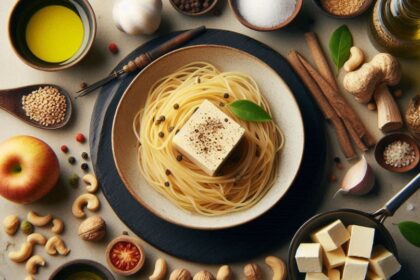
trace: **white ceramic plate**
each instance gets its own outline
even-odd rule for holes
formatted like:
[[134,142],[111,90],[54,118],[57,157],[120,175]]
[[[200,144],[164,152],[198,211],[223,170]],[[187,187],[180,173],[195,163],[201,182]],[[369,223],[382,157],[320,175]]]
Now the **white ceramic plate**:
[[[127,188],[137,201],[156,215],[172,223],[191,228],[211,230],[231,227],[245,223],[256,218],[274,206],[285,194],[294,181],[300,166],[304,149],[304,129],[301,115],[294,97],[287,85],[272,68],[253,56],[239,50],[227,47],[212,45],[203,45],[178,49],[158,59],[143,70],[132,82],[124,94],[118,106],[114,119],[112,135],[112,144],[114,158],[118,172]],[[137,142],[132,129],[132,122],[135,115],[144,104],[149,90],[153,83],[164,76],[172,73],[179,68],[193,61],[204,61],[214,64],[220,71],[240,71],[253,77],[271,106],[273,117],[282,130],[285,136],[285,146],[281,153],[278,174],[275,184],[257,204],[248,210],[216,217],[210,217],[188,212],[177,207],[153,189],[145,180],[138,169],[137,156]]]

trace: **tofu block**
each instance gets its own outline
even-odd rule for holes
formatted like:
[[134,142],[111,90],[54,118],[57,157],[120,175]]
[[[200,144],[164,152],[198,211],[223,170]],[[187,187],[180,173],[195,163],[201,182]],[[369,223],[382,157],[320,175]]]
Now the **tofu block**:
[[343,272],[342,280],[365,280],[366,277],[369,264],[369,261],[367,260],[360,259],[351,257],[347,257],[346,260],[344,267]]
[[200,105],[196,111],[173,138],[172,143],[179,151],[210,176],[214,176],[216,172],[240,141],[246,130],[209,101],[205,99]]
[[372,271],[376,274],[386,279],[390,278],[394,275],[400,271],[401,267],[400,263],[398,261],[395,256],[384,247],[380,245],[374,247],[372,254],[372,258],[370,260],[370,266]]
[[340,271],[337,269],[330,269],[329,271],[328,269],[327,275],[329,279],[330,280],[339,280],[341,279],[340,275]]
[[319,272],[310,272],[306,274],[305,279],[306,280],[329,280],[329,277],[324,274],[325,273]]
[[298,248],[296,252],[295,258],[297,263],[298,269],[301,272],[322,272],[322,255],[321,251],[322,249],[320,243],[301,243]]
[[368,280],[386,280],[386,279],[378,275],[371,271],[368,271],[367,276],[366,280],[367,279]]
[[353,257],[359,257],[369,259],[371,255],[374,242],[375,230],[374,228],[367,227],[355,225],[352,225],[347,228],[350,234],[350,240],[348,248],[347,255]]
[[338,249],[331,251],[327,251],[323,250],[323,262],[327,269],[330,269],[338,267],[344,265],[346,258],[346,256],[343,249],[340,246]]
[[313,241],[321,244],[321,245],[325,251],[332,251],[337,249],[351,238],[347,230],[341,220],[336,220],[336,221],[322,228],[316,232],[311,235]]

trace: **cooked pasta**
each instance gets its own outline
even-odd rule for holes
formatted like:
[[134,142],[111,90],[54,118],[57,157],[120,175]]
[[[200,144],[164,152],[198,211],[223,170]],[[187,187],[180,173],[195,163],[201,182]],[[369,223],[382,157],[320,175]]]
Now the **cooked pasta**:
[[[250,76],[239,72],[221,72],[214,66],[205,62],[194,62],[183,67],[156,82],[152,87],[144,107],[140,109],[133,122],[134,132],[139,141],[138,152],[138,161],[140,171],[150,185],[161,194],[179,207],[188,211],[210,216],[220,215],[243,210],[255,205],[267,192],[271,187],[276,179],[279,160],[278,154],[283,145],[283,137],[280,130],[273,121],[263,122],[250,122],[242,120],[230,112],[227,104],[236,100],[246,99],[258,104],[271,115],[270,107],[260,92],[256,83]],[[219,170],[217,176],[209,176],[197,166],[185,157],[180,161],[180,154],[172,143],[172,139],[177,132],[188,120],[195,110],[204,100],[208,100],[217,106],[245,129],[245,135],[234,151]]]

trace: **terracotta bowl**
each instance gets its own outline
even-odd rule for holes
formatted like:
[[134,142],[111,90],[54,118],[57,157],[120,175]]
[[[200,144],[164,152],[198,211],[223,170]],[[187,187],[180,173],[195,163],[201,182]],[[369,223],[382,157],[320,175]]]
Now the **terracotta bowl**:
[[[391,134],[387,135],[380,139],[375,148],[375,158],[379,165],[384,168],[392,172],[401,173],[407,172],[414,169],[418,164],[420,160],[420,154],[419,147],[416,142],[413,138],[406,134],[398,133],[394,133],[396,134]],[[415,160],[409,165],[402,167],[394,167],[385,163],[384,155],[384,151],[387,146],[393,142],[398,141],[398,140],[409,143],[414,148],[415,154]]]
[[238,7],[238,0],[229,0],[229,4],[236,18],[245,26],[251,29],[258,31],[272,31],[280,29],[286,26],[293,21],[296,16],[297,16],[301,9],[302,8],[303,0],[296,0],[296,4],[295,9],[292,15],[287,19],[283,22],[277,25],[270,27],[263,27],[254,25],[247,21],[240,13]]
[[97,262],[91,260],[83,259],[78,259],[66,263],[60,266],[50,275],[49,280],[59,280],[68,279],[73,273],[80,272],[91,272],[97,274],[105,280],[115,280],[115,279],[109,270],[101,264]]
[[220,1],[218,0],[213,0],[212,4],[210,4],[208,8],[196,13],[188,12],[183,10],[178,7],[175,3],[176,0],[171,0],[169,1],[172,5],[179,13],[190,16],[199,16],[210,13],[210,12],[214,10]]
[[[77,64],[87,55],[93,44],[96,34],[96,20],[94,12],[88,0],[52,0],[48,1],[40,0],[21,0],[16,2],[9,17],[9,24],[8,28],[9,38],[13,49],[19,58],[27,65],[36,69],[44,71],[57,71],[69,68]],[[64,62],[55,63],[46,62],[33,55],[26,43],[25,34],[26,25],[33,12],[48,5],[55,4],[67,6],[68,5],[74,6],[77,12],[82,19],[84,28],[84,36],[82,44],[78,51],[73,56]]]
[[320,0],[313,0],[314,3],[323,11],[328,15],[332,17],[340,19],[353,18],[361,15],[367,11],[371,5],[373,1],[371,0],[366,0],[359,10],[351,14],[343,16],[331,13],[325,9],[324,8]]

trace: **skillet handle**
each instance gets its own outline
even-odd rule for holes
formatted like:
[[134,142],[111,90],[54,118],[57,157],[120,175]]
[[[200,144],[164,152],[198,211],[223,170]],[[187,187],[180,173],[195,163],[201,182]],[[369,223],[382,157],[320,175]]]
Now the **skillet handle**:
[[383,221],[386,217],[391,216],[395,213],[398,208],[412,195],[419,189],[420,185],[420,173],[419,173],[408,184],[399,192],[386,203],[383,208],[379,210],[374,214],[375,216],[379,214],[383,216],[380,220]]

